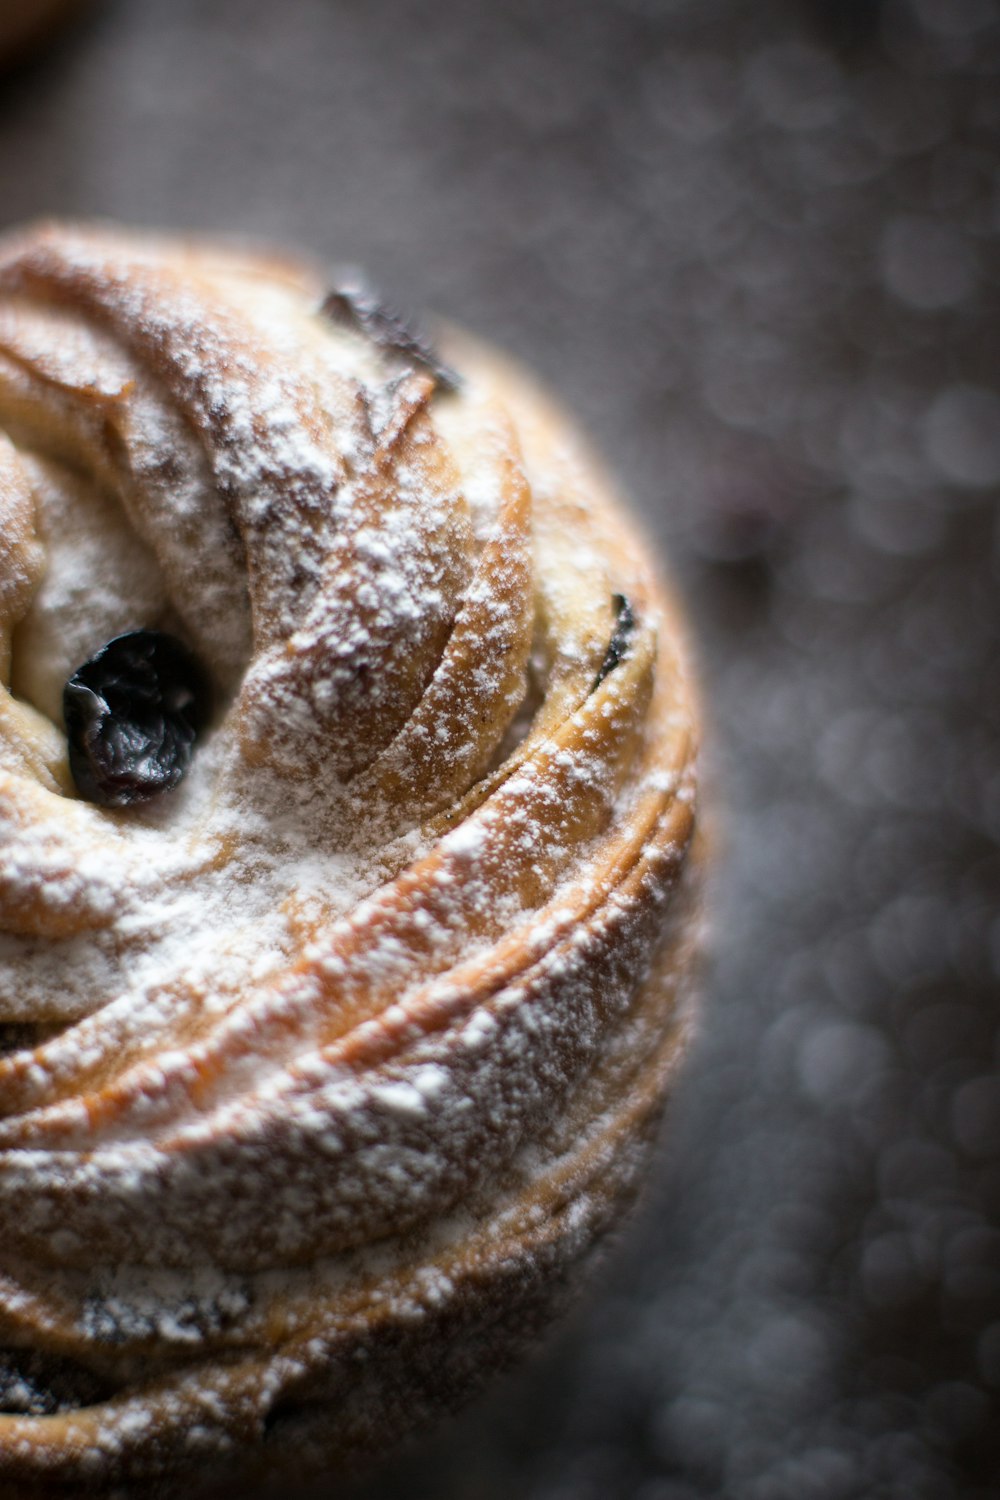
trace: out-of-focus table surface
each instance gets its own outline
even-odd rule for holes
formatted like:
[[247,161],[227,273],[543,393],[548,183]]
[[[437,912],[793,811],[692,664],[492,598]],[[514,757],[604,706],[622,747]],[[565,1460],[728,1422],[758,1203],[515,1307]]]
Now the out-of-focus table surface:
[[364,266],[400,300],[468,324],[535,366],[582,416],[666,553],[689,607],[704,669],[716,876],[702,1031],[670,1113],[650,1188],[583,1305],[538,1357],[437,1433],[350,1489],[351,1500],[988,1500],[1000,1465],[1000,1050],[998,972],[1000,346],[1000,11],[990,0],[548,0],[464,6],[457,0],[111,0],[45,55],[0,82],[0,211],[4,226],[47,213],[249,233]]

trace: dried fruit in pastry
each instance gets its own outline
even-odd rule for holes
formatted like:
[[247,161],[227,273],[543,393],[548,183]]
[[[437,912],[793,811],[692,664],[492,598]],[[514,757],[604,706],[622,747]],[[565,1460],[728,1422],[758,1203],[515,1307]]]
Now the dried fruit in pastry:
[[[397,1434],[505,1360],[542,1324],[628,1190],[687,1030],[696,713],[676,612],[599,469],[565,419],[518,371],[456,334],[440,353],[375,302],[294,261],[100,228],[52,227],[7,240],[0,254],[0,1414],[0,1476],[20,1494],[196,1473],[201,1483],[332,1463]],[[170,761],[169,713],[191,713],[186,772],[142,799],[100,797],[69,757],[62,710],[67,683],[83,685],[86,735],[112,727],[114,774],[153,745]],[[191,707],[185,661],[210,682],[214,708],[206,726]]]

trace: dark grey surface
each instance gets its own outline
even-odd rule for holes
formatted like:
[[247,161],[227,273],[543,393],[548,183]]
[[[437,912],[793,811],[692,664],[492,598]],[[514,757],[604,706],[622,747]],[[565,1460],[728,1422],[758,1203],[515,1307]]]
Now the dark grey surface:
[[702,1500],[983,1500],[997,1493],[1000,1360],[1000,1171],[998,618],[1000,447],[998,180],[1000,23],[991,0],[739,4],[734,0],[394,4],[387,0],[122,0],[1,88],[0,213],[7,224],[46,212],[247,231],[364,264],[400,298],[468,323],[534,364],[582,415],[670,556],[696,623],[710,720],[716,832],[714,940],[700,1039],[676,1098],[649,1192],[587,1303],[541,1355],[452,1424],[349,1492],[352,1500]]

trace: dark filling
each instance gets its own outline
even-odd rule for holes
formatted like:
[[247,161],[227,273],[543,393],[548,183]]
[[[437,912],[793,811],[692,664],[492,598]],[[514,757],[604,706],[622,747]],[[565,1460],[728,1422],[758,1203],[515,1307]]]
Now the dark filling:
[[602,664],[593,684],[595,690],[626,656],[630,640],[635,628],[636,622],[632,608],[626,597],[620,594],[614,594],[612,599],[617,612],[616,623]]
[[380,348],[399,355],[431,376],[442,391],[455,391],[460,383],[457,374],[441,361],[432,344],[410,321],[378,300],[368,289],[361,287],[345,287],[332,290],[322,304],[321,312],[333,321],[363,334]]
[[180,641],[159,632],[140,630],[114,638],[75,671],[64,688],[63,705],[71,771],[81,797],[104,806],[119,807],[144,802],[178,785],[189,767],[197,734],[208,719],[211,695],[207,678],[194,657]]

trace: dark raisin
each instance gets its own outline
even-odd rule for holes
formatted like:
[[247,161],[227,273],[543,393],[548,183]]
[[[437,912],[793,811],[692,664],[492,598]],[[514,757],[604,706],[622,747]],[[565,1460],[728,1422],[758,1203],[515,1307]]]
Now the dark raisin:
[[197,733],[203,728],[210,710],[210,691],[205,673],[185,646],[171,636],[142,629],[114,638],[74,672],[64,688],[63,705],[71,771],[81,797],[104,806],[120,807],[143,802],[177,786],[189,767]]
[[431,375],[440,389],[448,392],[456,390],[460,382],[457,374],[441,361],[429,339],[407,319],[381,302],[368,288],[361,286],[344,286],[331,291],[322,304],[321,312],[333,321],[352,328],[366,336],[379,347],[402,357]]
[[594,682],[594,688],[600,685],[609,674],[623,659],[627,652],[628,644],[635,627],[635,617],[629,601],[624,595],[614,594],[613,601],[616,611],[616,623],[603,662]]

